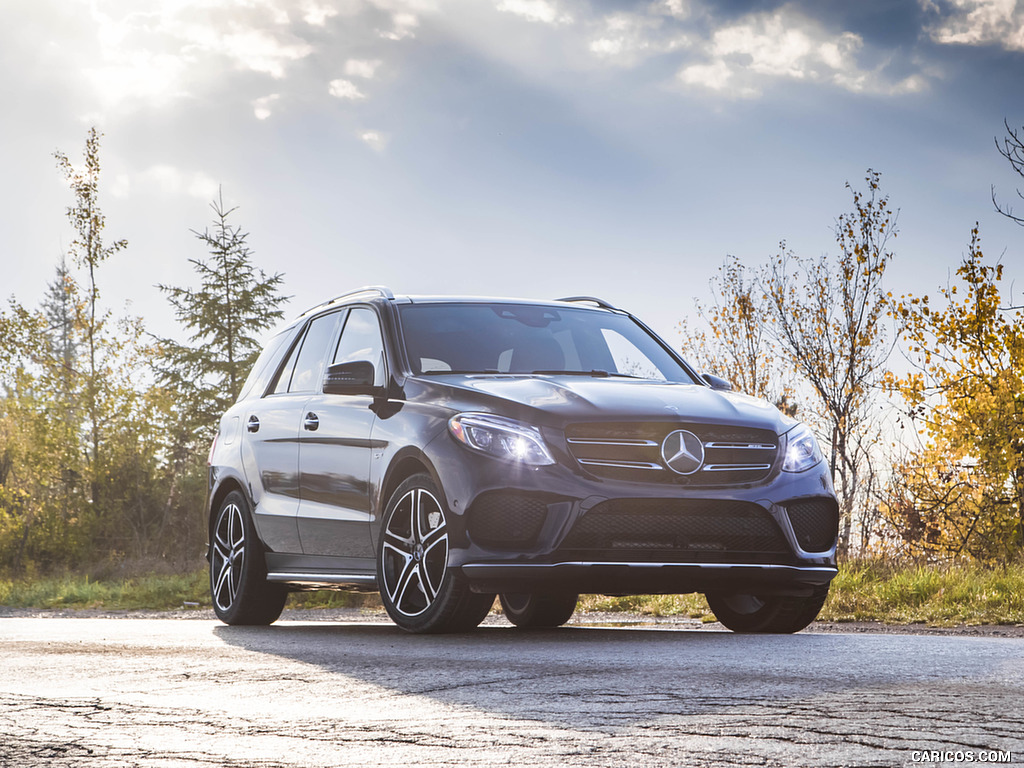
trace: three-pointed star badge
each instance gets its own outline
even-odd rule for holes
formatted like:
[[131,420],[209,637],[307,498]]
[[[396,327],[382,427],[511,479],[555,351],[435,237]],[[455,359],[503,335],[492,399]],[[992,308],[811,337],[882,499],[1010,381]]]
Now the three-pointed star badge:
[[661,451],[662,457],[669,469],[681,475],[688,475],[698,471],[703,464],[705,455],[702,441],[694,434],[686,430],[677,430],[668,434],[663,441]]

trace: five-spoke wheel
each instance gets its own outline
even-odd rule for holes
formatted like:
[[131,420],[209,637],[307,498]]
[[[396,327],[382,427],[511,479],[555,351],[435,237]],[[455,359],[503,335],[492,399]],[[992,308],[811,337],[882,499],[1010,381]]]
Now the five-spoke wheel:
[[210,565],[210,581],[213,606],[218,617],[227,624],[270,624],[280,616],[288,594],[283,586],[267,583],[262,548],[253,527],[246,500],[242,493],[233,490],[222,502],[211,529]]
[[481,622],[493,603],[495,596],[470,592],[467,580],[458,570],[449,568],[449,539],[447,513],[443,495],[428,475],[419,474],[406,479],[393,493],[385,511],[378,551],[378,578],[383,603],[391,618],[402,628],[412,632],[452,632],[469,630]]

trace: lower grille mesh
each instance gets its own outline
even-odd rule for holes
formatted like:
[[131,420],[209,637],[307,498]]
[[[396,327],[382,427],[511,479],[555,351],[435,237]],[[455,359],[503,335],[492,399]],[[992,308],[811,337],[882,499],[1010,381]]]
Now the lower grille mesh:
[[665,500],[617,500],[604,502],[595,506],[578,521],[561,547],[568,550],[664,551],[682,552],[785,553],[789,550],[776,523],[766,511],[757,505],[743,502],[669,499]]
[[829,550],[835,543],[838,532],[838,507],[832,499],[810,499],[791,503],[787,507],[787,512],[799,545],[805,552],[821,552]]
[[513,547],[534,543],[546,519],[548,506],[538,499],[508,493],[492,492],[483,494],[473,503],[468,515],[469,534],[474,541],[484,546],[500,548],[505,547]]

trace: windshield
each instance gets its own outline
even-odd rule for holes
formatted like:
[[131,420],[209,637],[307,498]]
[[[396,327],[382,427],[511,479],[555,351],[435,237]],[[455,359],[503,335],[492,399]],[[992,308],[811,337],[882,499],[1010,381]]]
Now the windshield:
[[602,311],[534,305],[432,303],[401,305],[399,309],[406,351],[416,375],[453,373],[552,374],[625,377],[683,383],[697,383],[684,367],[656,340],[628,316]]

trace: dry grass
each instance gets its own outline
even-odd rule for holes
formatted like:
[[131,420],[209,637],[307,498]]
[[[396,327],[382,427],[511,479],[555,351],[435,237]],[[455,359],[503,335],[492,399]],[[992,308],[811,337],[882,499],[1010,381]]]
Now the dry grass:
[[[923,623],[934,626],[1024,624],[1024,565],[989,568],[971,564],[938,566],[900,565],[877,561],[843,563],[819,619],[827,621],[877,621],[896,624]],[[210,606],[206,568],[183,573],[138,574],[134,567],[98,578],[88,574],[0,580],[0,605],[28,608],[101,608],[109,610],[172,610],[189,603]],[[578,609],[582,611],[625,612],[656,616],[680,615],[707,621],[715,620],[702,594],[680,595],[649,595],[612,598],[599,595],[583,595]],[[349,607],[370,609],[380,607],[379,596],[329,591],[293,594],[289,600],[289,607],[318,608]]]

